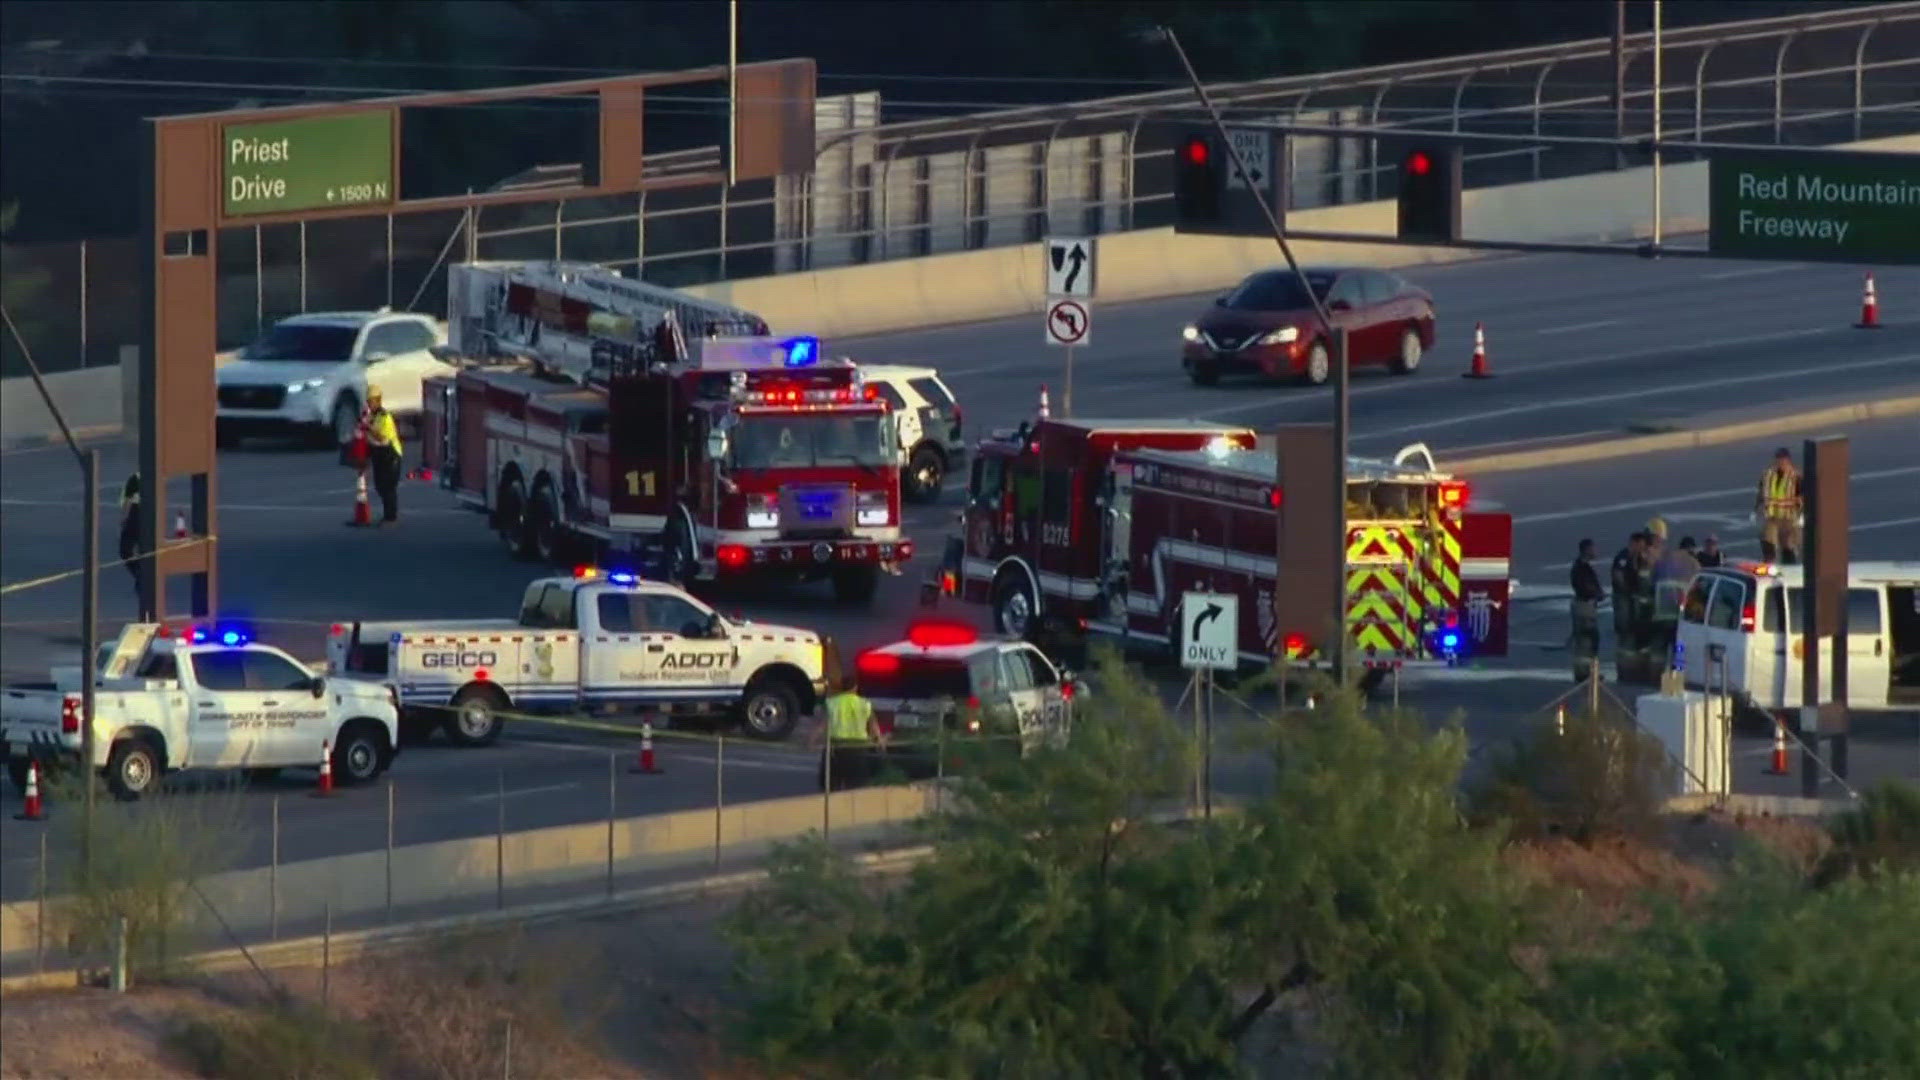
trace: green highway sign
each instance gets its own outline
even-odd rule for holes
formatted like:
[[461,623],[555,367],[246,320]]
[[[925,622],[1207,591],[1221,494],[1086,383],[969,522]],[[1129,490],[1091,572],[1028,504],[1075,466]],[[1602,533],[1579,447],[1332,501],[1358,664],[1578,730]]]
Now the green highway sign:
[[1806,150],[1780,153],[1713,152],[1709,165],[1709,247],[1714,255],[1792,260],[1873,263],[1920,263],[1920,154]]
[[361,112],[256,123],[229,125],[222,130],[224,216],[230,218],[335,207],[384,206],[396,200],[393,140],[394,113],[386,108]]

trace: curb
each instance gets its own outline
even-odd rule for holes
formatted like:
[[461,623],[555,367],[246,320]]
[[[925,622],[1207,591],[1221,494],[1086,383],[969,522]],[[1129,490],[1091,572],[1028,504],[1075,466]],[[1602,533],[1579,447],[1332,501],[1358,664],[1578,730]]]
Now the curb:
[[[182,957],[179,966],[201,972],[223,972],[255,965],[272,968],[319,962],[324,949],[330,963],[337,963],[440,935],[505,923],[540,923],[577,917],[669,907],[692,900],[737,892],[768,880],[766,870],[749,870],[623,891],[614,895],[552,901],[487,912],[335,934],[291,939],[241,948],[220,949]],[[61,969],[0,977],[0,993],[73,988],[84,985],[82,968]],[[865,853],[856,857],[862,873],[879,874],[902,870],[933,853],[929,844]]]
[[1448,470],[1469,475],[1524,470],[1595,461],[1667,450],[1707,447],[1824,425],[1861,422],[1920,414],[1920,394],[1831,407],[1696,430],[1602,440],[1552,448],[1470,457],[1447,463]]
[[1692,794],[1676,796],[1666,802],[1668,812],[1687,814],[1719,810],[1729,814],[1746,817],[1823,818],[1844,812],[1858,805],[1852,800],[1730,793],[1724,796],[1709,794]]

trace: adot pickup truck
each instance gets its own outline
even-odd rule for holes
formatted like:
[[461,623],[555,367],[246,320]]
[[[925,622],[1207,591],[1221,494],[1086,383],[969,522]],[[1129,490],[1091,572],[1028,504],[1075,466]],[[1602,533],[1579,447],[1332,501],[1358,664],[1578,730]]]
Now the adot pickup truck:
[[390,765],[398,746],[398,707],[390,691],[357,681],[316,676],[280,649],[253,643],[242,629],[198,627],[175,631],[153,624],[129,624],[98,667],[93,716],[84,716],[80,668],[56,670],[52,683],[7,685],[0,700],[0,740],[14,784],[23,788],[29,760],[56,767],[78,759],[82,745],[81,723],[93,723],[96,767],[119,798],[136,798],[151,789],[165,772],[186,769],[245,769],[257,776],[288,767],[318,767],[324,747],[329,747],[334,779],[347,784],[369,782]]
[[429,622],[360,622],[333,626],[328,643],[329,671],[355,678],[376,679],[395,690],[409,735],[425,735],[438,726],[460,745],[486,745],[498,738],[505,714],[623,708],[721,717],[739,722],[754,738],[781,739],[814,707],[825,686],[826,671],[839,671],[839,656],[832,638],[794,628],[728,620],[677,587],[627,574],[582,569],[573,576],[538,579],[527,587],[518,619]]

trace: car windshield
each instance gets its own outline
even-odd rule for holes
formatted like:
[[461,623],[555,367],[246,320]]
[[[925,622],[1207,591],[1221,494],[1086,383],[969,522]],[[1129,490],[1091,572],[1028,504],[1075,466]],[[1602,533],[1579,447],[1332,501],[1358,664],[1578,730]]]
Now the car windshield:
[[358,332],[356,328],[343,326],[281,323],[276,325],[240,353],[242,359],[260,361],[342,361],[350,359]]
[[857,675],[858,691],[863,696],[882,699],[924,700],[946,698],[963,701],[972,695],[967,668],[963,662],[956,659],[915,657],[903,657],[899,667],[889,672],[861,671]]
[[879,467],[894,464],[893,426],[876,413],[853,415],[782,413],[743,416],[731,435],[731,464],[736,469],[753,470],[824,465],[844,465]]
[[[1250,276],[1224,298],[1223,306],[1233,310],[1250,311],[1289,311],[1312,306],[1296,276],[1290,272],[1273,271]],[[1307,275],[1315,294],[1323,300],[1333,285],[1335,274],[1309,271]]]

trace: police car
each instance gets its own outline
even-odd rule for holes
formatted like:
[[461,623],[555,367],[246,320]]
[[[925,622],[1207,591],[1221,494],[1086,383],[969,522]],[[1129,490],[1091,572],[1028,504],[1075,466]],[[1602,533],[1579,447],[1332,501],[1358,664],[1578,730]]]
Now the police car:
[[1071,730],[1071,707],[1086,696],[1086,687],[1070,673],[1057,668],[1035,646],[1020,640],[984,637],[965,624],[928,619],[911,626],[906,639],[864,652],[855,659],[857,691],[873,705],[879,727],[890,736],[889,761],[912,772],[905,759],[923,758],[922,765],[931,767],[933,750],[945,736],[1016,734],[1022,754],[1044,745],[1063,746]]
[[833,639],[810,631],[725,618],[677,586],[626,573],[579,566],[572,576],[541,578],[527,586],[517,619],[431,622],[362,622],[334,624],[328,639],[329,670],[391,685],[402,707],[402,731],[417,738],[441,727],[457,745],[484,745],[497,740],[506,713],[631,709],[733,720],[754,738],[781,739],[816,705],[828,670],[838,671],[839,659]]
[[946,476],[964,467],[967,452],[962,430],[963,412],[956,399],[932,367],[864,364],[859,366],[861,379],[887,401],[894,415],[902,470],[902,493],[908,498],[922,502],[937,502]]

